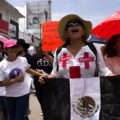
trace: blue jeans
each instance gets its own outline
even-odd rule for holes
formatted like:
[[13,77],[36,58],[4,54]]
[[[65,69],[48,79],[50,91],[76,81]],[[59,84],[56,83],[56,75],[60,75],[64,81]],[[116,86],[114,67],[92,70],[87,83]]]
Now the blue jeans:
[[24,115],[28,105],[29,98],[29,94],[19,97],[5,97],[5,103],[8,114],[8,120],[24,120]]
[[7,120],[7,112],[5,106],[4,97],[2,96],[0,96],[0,120]]

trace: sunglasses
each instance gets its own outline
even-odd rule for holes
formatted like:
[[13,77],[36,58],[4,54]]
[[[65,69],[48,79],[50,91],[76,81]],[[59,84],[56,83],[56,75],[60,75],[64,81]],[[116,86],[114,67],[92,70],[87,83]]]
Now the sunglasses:
[[67,27],[73,27],[74,25],[77,26],[83,26],[81,23],[77,22],[69,22],[67,25]]

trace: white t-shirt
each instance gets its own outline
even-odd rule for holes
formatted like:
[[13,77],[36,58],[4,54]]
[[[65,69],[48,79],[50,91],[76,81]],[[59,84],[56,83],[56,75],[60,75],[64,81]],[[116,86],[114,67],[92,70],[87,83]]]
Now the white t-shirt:
[[25,73],[24,74],[24,81],[22,82],[17,82],[8,86],[6,86],[6,91],[5,96],[13,97],[17,97],[22,96],[29,93],[30,89],[31,81],[32,79],[29,74],[25,72],[30,66],[28,63],[26,58],[24,57],[17,57],[17,59],[15,61],[11,62],[10,62],[5,59],[1,62],[0,63],[0,81],[4,81],[7,80],[5,81],[12,79],[13,77],[21,72]]
[[5,87],[0,87],[0,96],[5,96]]
[[[95,76],[96,64],[96,57],[95,55],[88,46],[87,44],[86,46],[82,47],[80,51],[79,51],[75,57],[69,52],[67,48],[62,48],[62,49],[58,55],[57,58],[57,60],[56,62],[56,53],[55,53],[53,65],[53,69],[51,74],[53,74],[58,78],[70,78],[70,67],[76,66],[80,67],[79,69],[81,79],[82,78],[86,78],[93,77]],[[112,72],[106,67],[104,63],[102,54],[100,48],[101,47],[97,44],[94,44],[95,48],[96,46],[97,53],[97,57],[98,71],[98,75],[101,76],[105,76]],[[59,67],[59,71],[57,72],[56,70],[57,66],[57,62],[58,61]],[[72,72],[76,72],[74,68],[73,71],[71,70]]]

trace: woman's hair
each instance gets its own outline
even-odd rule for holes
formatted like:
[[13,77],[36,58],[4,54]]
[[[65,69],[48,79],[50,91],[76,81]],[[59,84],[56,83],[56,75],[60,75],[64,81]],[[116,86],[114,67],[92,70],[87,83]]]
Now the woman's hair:
[[4,43],[0,41],[0,45],[1,45],[3,51],[3,45]]
[[117,35],[114,35],[110,38],[105,46],[103,54],[105,56],[108,58],[108,57],[112,57],[117,56],[117,51],[114,46],[116,45],[118,37],[119,38],[120,38],[120,34],[115,34]]
[[28,51],[28,48],[24,47],[23,48],[25,53],[29,52]]

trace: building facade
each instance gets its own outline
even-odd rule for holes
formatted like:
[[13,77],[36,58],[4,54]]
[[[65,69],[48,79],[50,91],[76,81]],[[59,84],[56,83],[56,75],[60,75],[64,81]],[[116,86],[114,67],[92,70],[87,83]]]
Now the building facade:
[[18,39],[19,37],[19,24],[18,22],[19,18],[24,18],[24,16],[13,6],[5,0],[0,0],[0,35],[2,35],[8,38],[8,39],[12,38],[13,39]]

